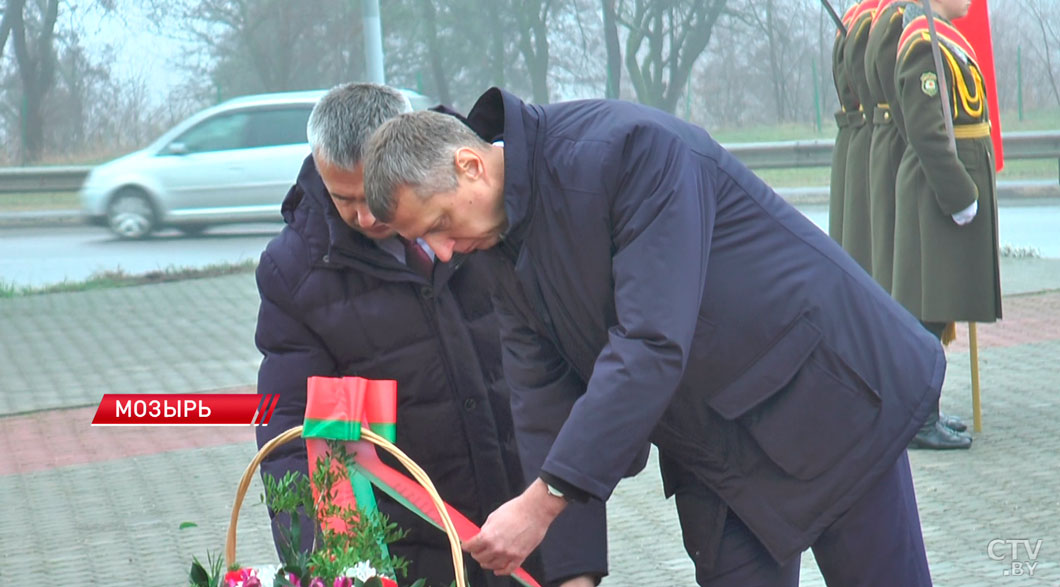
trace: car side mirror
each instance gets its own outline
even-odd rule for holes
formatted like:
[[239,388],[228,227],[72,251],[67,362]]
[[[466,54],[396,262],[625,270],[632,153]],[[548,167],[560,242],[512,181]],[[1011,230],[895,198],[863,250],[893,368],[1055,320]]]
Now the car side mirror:
[[189,153],[189,151],[185,143],[176,141],[171,143],[166,147],[165,152],[166,154],[177,155],[185,155]]

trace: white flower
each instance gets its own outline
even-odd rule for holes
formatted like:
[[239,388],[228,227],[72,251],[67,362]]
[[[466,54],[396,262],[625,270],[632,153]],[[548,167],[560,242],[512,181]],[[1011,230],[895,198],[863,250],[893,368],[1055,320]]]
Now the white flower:
[[273,565],[269,565],[256,568],[262,587],[273,587],[274,585],[275,576],[281,567],[278,563]]
[[347,568],[344,573],[346,577],[355,578],[363,582],[373,577],[377,576],[377,571],[366,561],[360,561],[351,568]]

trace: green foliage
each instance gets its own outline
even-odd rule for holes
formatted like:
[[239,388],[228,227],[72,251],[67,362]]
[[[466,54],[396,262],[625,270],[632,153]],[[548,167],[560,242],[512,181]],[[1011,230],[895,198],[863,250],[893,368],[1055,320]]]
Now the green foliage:
[[189,585],[196,587],[223,587],[224,583],[224,565],[221,556],[216,556],[208,553],[207,563],[205,565],[195,556],[189,574]]
[[[289,473],[279,480],[264,475],[265,495],[261,498],[273,512],[288,514],[291,520],[290,526],[280,529],[282,573],[292,573],[306,586],[313,577],[320,577],[328,584],[359,562],[367,562],[381,574],[402,578],[407,572],[408,562],[400,557],[388,556],[384,547],[403,538],[407,533],[378,511],[366,512],[356,507],[342,506],[334,502],[340,484],[347,483],[354,460],[341,442],[331,442],[331,456],[320,459],[313,473],[313,482],[319,490],[319,499],[314,499],[310,480],[302,474]],[[301,519],[316,520],[322,518],[339,519],[346,528],[344,532],[322,528],[314,538],[312,552],[307,554],[300,549]],[[276,585],[288,585],[287,577],[278,575]]]

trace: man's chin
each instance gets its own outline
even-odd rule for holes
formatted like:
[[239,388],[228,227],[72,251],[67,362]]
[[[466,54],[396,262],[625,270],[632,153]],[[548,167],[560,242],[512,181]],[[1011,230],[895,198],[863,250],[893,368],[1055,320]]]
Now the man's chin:
[[367,238],[374,240],[381,240],[397,235],[395,230],[388,228],[375,228],[371,229],[355,229]]

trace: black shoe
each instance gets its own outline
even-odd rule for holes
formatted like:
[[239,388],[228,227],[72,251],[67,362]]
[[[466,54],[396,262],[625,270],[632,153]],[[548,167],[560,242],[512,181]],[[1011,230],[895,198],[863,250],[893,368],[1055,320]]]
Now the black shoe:
[[910,442],[909,448],[914,449],[946,450],[951,449],[969,449],[972,443],[971,437],[954,431],[942,425],[941,420],[922,428]]
[[964,432],[967,430],[967,426],[959,417],[940,413],[939,420],[942,425],[956,432]]

